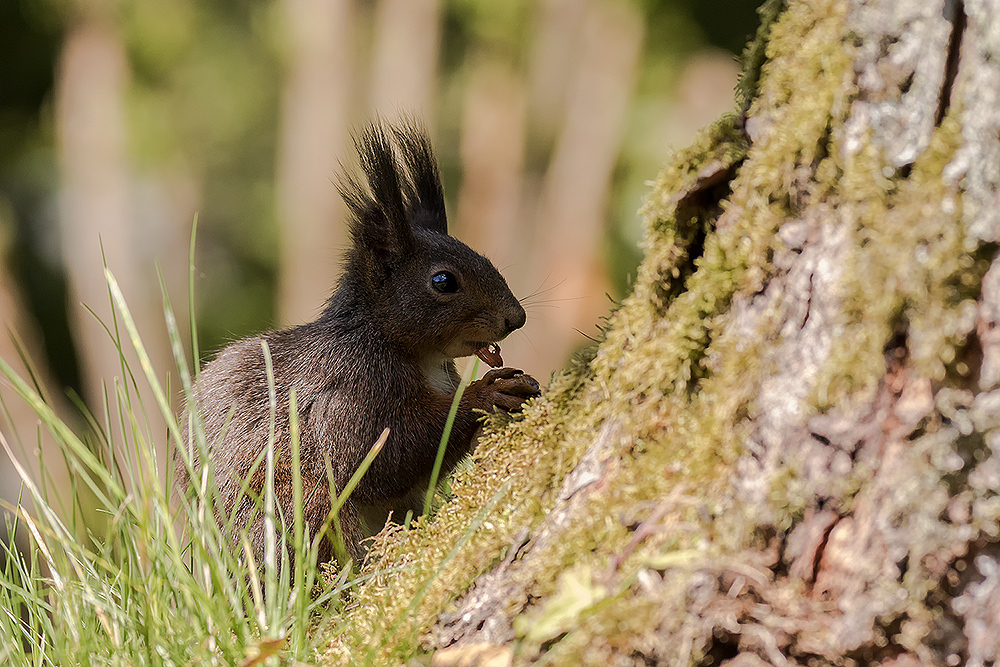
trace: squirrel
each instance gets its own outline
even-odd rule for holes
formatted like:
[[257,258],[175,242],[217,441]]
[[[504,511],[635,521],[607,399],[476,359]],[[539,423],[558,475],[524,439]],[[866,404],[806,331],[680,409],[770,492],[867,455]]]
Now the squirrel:
[[[237,547],[245,529],[256,557],[264,551],[264,518],[259,503],[266,482],[263,455],[269,439],[271,404],[262,342],[269,347],[276,395],[274,488],[276,504],[289,527],[294,517],[290,444],[289,395],[294,388],[298,410],[304,522],[313,536],[324,525],[332,508],[328,468],[338,495],[387,426],[390,430],[387,440],[338,514],[347,555],[359,564],[367,553],[363,540],[380,531],[390,515],[420,514],[445,423],[460,381],[454,359],[477,354],[492,365],[501,365],[497,343],[526,323],[526,313],[493,263],[448,234],[443,191],[437,162],[425,130],[413,122],[391,125],[375,122],[354,139],[367,185],[346,173],[337,187],[348,208],[351,245],[344,255],[344,270],[331,297],[316,321],[231,343],[206,365],[194,387],[194,403],[200,413],[221,502],[220,518],[235,518],[226,536]],[[470,450],[484,412],[518,412],[526,400],[540,394],[538,382],[515,368],[495,368],[467,386],[461,397],[443,459],[441,475],[447,475]],[[181,493],[191,485],[187,466],[177,452],[174,475]],[[336,559],[331,534],[320,541],[318,563]],[[193,471],[200,469],[198,446],[188,446]]]

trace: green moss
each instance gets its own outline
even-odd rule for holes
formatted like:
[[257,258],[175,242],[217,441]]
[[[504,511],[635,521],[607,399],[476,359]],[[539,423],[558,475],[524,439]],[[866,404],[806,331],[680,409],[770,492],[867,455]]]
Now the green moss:
[[766,48],[770,29],[785,7],[785,0],[768,0],[757,9],[761,22],[754,39],[750,41],[743,53],[743,66],[736,90],[736,97],[741,109],[746,110],[757,95],[757,91],[761,73],[761,69],[766,61]]
[[906,180],[890,180],[881,174],[886,167],[871,146],[845,166],[842,204],[855,214],[851,243],[857,250],[852,254],[845,284],[846,315],[845,334],[835,352],[824,395],[843,396],[878,381],[884,371],[883,350],[895,333],[905,331],[907,347],[920,374],[941,382],[950,369],[959,376],[968,376],[970,369],[961,364],[959,352],[975,323],[976,301],[993,249],[973,242],[964,232],[957,186],[947,184],[942,174],[961,141],[961,127],[949,116],[934,132],[930,145],[915,162]]
[[492,565],[523,526],[536,524],[544,508],[552,505],[554,491],[582,453],[562,445],[579,426],[569,420],[568,414],[585,415],[579,396],[588,370],[583,366],[556,379],[547,394],[527,407],[523,416],[503,430],[487,430],[477,447],[473,466],[455,476],[451,483],[454,499],[442,507],[431,520],[419,519],[410,530],[398,529],[377,538],[371,548],[373,578],[358,590],[348,616],[335,621],[330,659],[335,663],[350,655],[353,662],[372,651],[375,664],[393,664],[411,654],[446,605],[469,586],[474,578]]

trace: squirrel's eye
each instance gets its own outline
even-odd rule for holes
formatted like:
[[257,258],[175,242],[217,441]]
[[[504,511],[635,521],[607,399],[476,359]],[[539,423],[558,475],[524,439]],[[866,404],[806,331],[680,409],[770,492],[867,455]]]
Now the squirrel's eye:
[[456,293],[459,289],[458,279],[451,273],[446,271],[442,271],[435,274],[431,277],[431,284],[436,291],[443,294],[451,294]]

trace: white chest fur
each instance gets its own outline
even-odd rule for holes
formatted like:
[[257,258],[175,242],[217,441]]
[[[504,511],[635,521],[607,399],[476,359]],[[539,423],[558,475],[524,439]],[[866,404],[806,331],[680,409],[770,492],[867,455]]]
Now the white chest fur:
[[424,374],[432,388],[439,393],[443,395],[453,394],[457,387],[453,380],[451,369],[453,363],[451,359],[443,358],[434,358],[424,362],[421,367]]

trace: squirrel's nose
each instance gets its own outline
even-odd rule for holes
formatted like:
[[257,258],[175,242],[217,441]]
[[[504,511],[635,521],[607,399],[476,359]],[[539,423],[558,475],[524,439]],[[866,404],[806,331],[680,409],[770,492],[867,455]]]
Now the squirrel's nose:
[[518,304],[516,309],[505,318],[505,322],[506,330],[508,334],[522,327],[526,321],[526,314],[523,308]]

